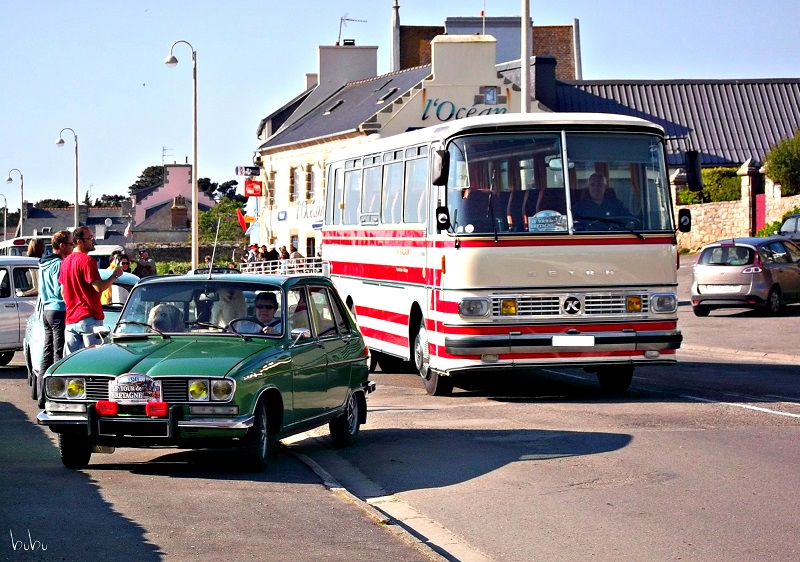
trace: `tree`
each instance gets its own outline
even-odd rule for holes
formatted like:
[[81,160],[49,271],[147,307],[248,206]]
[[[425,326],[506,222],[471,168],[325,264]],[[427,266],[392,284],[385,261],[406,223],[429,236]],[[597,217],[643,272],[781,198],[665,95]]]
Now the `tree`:
[[34,207],[39,208],[67,208],[72,206],[72,203],[62,199],[44,199],[35,203]]
[[95,200],[93,207],[97,208],[116,207],[120,207],[128,198],[122,195],[102,195],[100,198]]
[[164,180],[164,167],[160,165],[156,166],[149,166],[144,170],[135,183],[128,188],[130,194],[132,195],[142,189],[152,186],[162,184]]
[[800,128],[792,138],[783,139],[770,150],[765,159],[765,175],[781,186],[781,192],[783,196],[790,196],[800,194]]
[[239,202],[244,205],[248,199],[242,195],[240,195],[236,192],[238,185],[238,180],[230,180],[218,186],[217,192],[219,195],[220,199],[224,198]]
[[233,242],[240,244],[244,244],[247,240],[239,224],[236,209],[242,209],[243,205],[240,203],[224,197],[216,206],[205,212],[200,212],[199,217],[199,237],[201,243],[214,243],[219,218],[219,232],[218,241]]

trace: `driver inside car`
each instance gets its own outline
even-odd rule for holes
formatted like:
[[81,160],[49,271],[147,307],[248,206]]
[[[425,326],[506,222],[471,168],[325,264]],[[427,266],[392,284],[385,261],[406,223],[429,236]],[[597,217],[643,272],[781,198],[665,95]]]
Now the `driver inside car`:
[[605,177],[601,174],[596,172],[591,175],[581,198],[573,205],[572,210],[574,218],[587,220],[617,217],[633,217],[630,212],[616,197],[613,192],[609,191]]
[[234,330],[240,333],[259,333],[271,335],[280,335],[282,330],[280,314],[276,317],[278,306],[277,298],[274,293],[267,291],[256,294],[255,300],[255,318],[257,322],[249,320],[245,320],[240,322],[235,322]]

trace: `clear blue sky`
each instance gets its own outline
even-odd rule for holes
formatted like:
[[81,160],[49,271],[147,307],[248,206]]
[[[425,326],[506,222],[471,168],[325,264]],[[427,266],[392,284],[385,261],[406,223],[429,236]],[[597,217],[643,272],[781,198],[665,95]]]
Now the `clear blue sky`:
[[[234,166],[251,164],[259,120],[305,89],[305,73],[317,71],[317,45],[335,43],[342,16],[367,22],[349,22],[341,35],[363,45],[378,45],[379,73],[388,72],[392,0],[229,0],[3,0],[0,4],[0,104],[3,109],[0,130],[0,181],[15,167],[24,173],[26,200],[34,202],[47,197],[74,201],[74,146],[71,133],[65,132],[65,146],[58,149],[54,143],[63,127],[74,128],[79,140],[80,195],[124,194],[145,167],[162,163],[162,147],[167,147],[166,162],[191,160],[191,50],[184,44],[175,47],[179,65],[171,69],[162,63],[174,41],[187,40],[198,53],[198,175],[221,183],[235,178]],[[765,0],[755,3],[738,0],[673,0],[666,2],[638,0],[569,0],[530,3],[534,24],[551,25],[580,21],[584,79],[647,79],[800,77],[800,58],[797,45],[800,4],[797,0]],[[400,0],[402,25],[442,25],[447,16],[477,16],[485,4],[487,16],[519,16],[522,0]],[[19,209],[19,179],[15,171],[12,184],[0,183],[11,210]]]

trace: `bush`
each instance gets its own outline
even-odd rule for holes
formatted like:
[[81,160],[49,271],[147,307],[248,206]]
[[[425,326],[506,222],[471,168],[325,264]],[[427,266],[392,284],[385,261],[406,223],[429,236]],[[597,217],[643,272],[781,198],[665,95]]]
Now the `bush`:
[[755,234],[759,237],[764,237],[769,236],[776,233],[787,217],[794,214],[800,214],[800,208],[795,207],[789,211],[784,214],[781,219],[773,222],[766,225]]
[[704,187],[702,192],[693,192],[686,188],[679,191],[677,195],[678,200],[678,204],[683,205],[696,204],[706,202],[737,201],[741,199],[741,179],[737,174],[737,168],[730,168],[718,167],[716,168],[708,168],[702,170],[702,174]]
[[781,185],[781,192],[783,196],[790,196],[800,194],[800,133],[800,128],[792,138],[782,140],[770,150],[765,159],[765,171],[768,178]]
[[170,271],[175,274],[184,274],[188,272],[190,267],[190,262],[157,262],[156,264],[157,274],[161,275],[164,274],[168,274]]

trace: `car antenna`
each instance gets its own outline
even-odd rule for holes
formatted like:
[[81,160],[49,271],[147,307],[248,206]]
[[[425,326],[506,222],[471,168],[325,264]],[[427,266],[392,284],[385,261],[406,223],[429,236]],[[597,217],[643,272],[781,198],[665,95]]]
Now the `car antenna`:
[[210,266],[208,268],[208,278],[210,279],[213,268],[214,261],[215,257],[218,240],[219,230],[221,221],[221,217],[218,218],[215,235],[213,248],[212,249],[212,257]]

